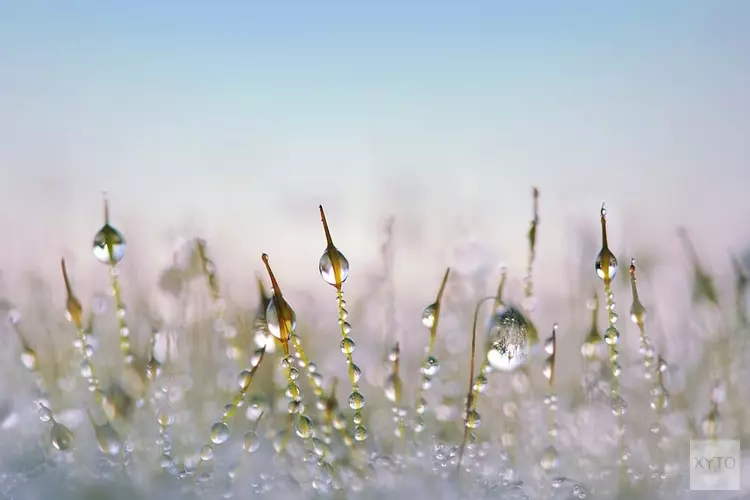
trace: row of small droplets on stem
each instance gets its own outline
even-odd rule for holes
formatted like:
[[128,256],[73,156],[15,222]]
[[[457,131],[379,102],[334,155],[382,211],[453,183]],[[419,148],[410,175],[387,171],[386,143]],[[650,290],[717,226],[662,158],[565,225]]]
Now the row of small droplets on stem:
[[149,344],[149,359],[146,366],[146,374],[153,384],[151,388],[153,392],[150,401],[151,407],[155,409],[159,435],[157,439],[160,455],[160,467],[174,473],[178,472],[172,454],[172,442],[169,430],[175,419],[170,403],[170,391],[173,379],[171,356],[172,349],[171,344],[171,334],[166,334],[166,358],[164,363],[159,362],[155,354],[158,333],[155,329],[152,333]]
[[324,281],[335,288],[338,308],[338,321],[342,336],[340,348],[346,357],[352,390],[348,399],[349,405],[354,412],[352,418],[354,426],[353,436],[356,441],[364,441],[367,437],[367,430],[363,423],[363,416],[361,411],[365,404],[365,398],[359,391],[358,381],[361,375],[361,370],[354,362],[352,354],[355,348],[355,341],[350,337],[351,325],[346,321],[348,314],[344,298],[342,286],[349,274],[349,264],[346,258],[334,245],[324,211],[321,205],[319,211],[325,234],[327,246],[319,261],[319,272]]
[[104,215],[105,223],[95,236],[93,244],[93,252],[98,261],[109,265],[110,285],[115,304],[121,351],[126,365],[132,365],[134,356],[131,350],[130,333],[126,320],[126,310],[123,300],[118,278],[119,272],[117,266],[125,254],[126,242],[122,234],[110,224],[108,199],[104,197]]
[[[296,434],[303,439],[310,454],[315,453],[315,443],[313,439],[315,432],[312,420],[305,413],[305,407],[302,400],[300,388],[296,383],[299,373],[293,366],[295,359],[290,353],[289,344],[290,337],[296,328],[296,313],[290,304],[283,296],[282,292],[273,272],[267,255],[263,254],[262,259],[272,284],[273,290],[273,295],[266,312],[266,318],[268,330],[281,344],[284,356],[281,360],[281,366],[286,372],[288,383],[286,394],[289,399],[288,410],[291,420],[296,414]],[[333,481],[333,466],[322,457],[317,460],[319,475],[314,481],[329,484]]]
[[547,356],[544,362],[543,369],[543,374],[548,381],[548,391],[543,403],[547,406],[548,428],[548,432],[550,439],[550,443],[543,452],[540,463],[543,469],[548,471],[556,468],[559,461],[559,455],[555,445],[557,435],[556,412],[558,407],[557,400],[554,390],[556,351],[557,343],[556,338],[558,325],[554,324],[551,336],[545,342],[544,349]]
[[[227,441],[230,435],[230,430],[228,424],[229,421],[240,407],[244,405],[246,395],[252,383],[254,377],[265,355],[265,346],[255,352],[250,361],[250,368],[239,373],[238,380],[239,389],[232,402],[225,405],[221,418],[211,426],[209,434],[209,442],[203,445],[200,450],[199,455],[201,460],[198,465],[213,460],[214,456],[214,446],[223,444]],[[198,470],[196,466],[196,478]]]
[[[640,342],[640,351],[644,368],[644,375],[647,381],[653,379],[653,383],[648,387],[651,398],[650,405],[655,412],[655,421],[650,428],[651,433],[657,434],[661,432],[661,425],[662,415],[668,401],[668,395],[663,382],[663,373],[666,369],[666,364],[660,355],[654,367],[654,350],[650,338],[646,335],[645,324],[647,315],[646,310],[641,301],[637,287],[636,266],[635,258],[631,258],[630,268],[629,269],[632,295],[633,300],[630,311],[631,321],[639,328]],[[656,454],[656,462],[649,465],[654,479],[663,478],[663,453],[659,442],[657,439]]]
[[[298,335],[292,333],[289,338],[295,350],[298,358],[297,364],[305,370],[307,376],[315,397],[316,408],[320,411],[324,423],[328,421],[327,409],[329,404],[328,399],[323,388],[323,377],[319,372],[316,364],[310,360],[303,348],[301,341]],[[324,456],[328,454],[328,449],[332,441],[331,436],[332,432],[328,425],[322,424],[321,429],[325,446],[316,441],[316,451],[320,456]],[[345,424],[340,426],[338,416],[331,419],[331,423],[339,432],[344,443],[349,447],[353,444],[351,437],[347,432]]]
[[117,432],[108,421],[116,416],[116,408],[106,397],[100,386],[92,360],[94,348],[89,342],[88,335],[83,323],[83,308],[73,291],[65,260],[61,259],[61,269],[66,291],[66,317],[76,328],[77,337],[74,344],[81,354],[80,374],[86,379],[89,391],[93,394],[96,402],[102,409],[106,418],[105,422],[100,424],[95,419],[91,412],[87,412],[89,420],[95,431],[95,435],[99,449],[104,453],[111,456],[118,456],[121,451],[126,452],[122,454],[123,463],[127,463],[129,452],[122,447],[121,440]]
[[211,297],[214,316],[214,330],[226,343],[226,355],[240,365],[240,360],[244,358],[244,353],[237,341],[237,329],[226,321],[226,301],[222,296],[218,280],[216,266],[212,259],[208,257],[205,240],[199,239],[196,244],[202,272],[206,280],[209,291]]
[[[398,342],[388,351],[388,359],[391,363],[391,372],[386,379],[384,386],[384,392],[387,399],[393,403],[393,419],[396,424],[395,435],[400,439],[402,444],[405,437],[406,430],[404,418],[406,415],[406,410],[402,407],[403,383],[400,374],[400,346]],[[417,412],[421,411],[418,405]]]
[[434,355],[433,355],[443,295],[450,272],[450,267],[445,271],[435,302],[427,306],[423,311],[421,318],[422,324],[430,330],[429,342],[425,349],[425,357],[420,368],[420,382],[415,400],[416,404],[415,410],[417,414],[415,420],[414,429],[415,433],[419,433],[423,431],[425,426],[424,415],[426,411],[427,403],[424,397],[425,391],[430,387],[433,376],[437,374],[440,368],[439,362]]
[[[623,416],[627,406],[621,396],[619,386],[619,376],[622,370],[618,360],[619,355],[617,348],[619,341],[619,332],[615,326],[618,317],[615,310],[614,294],[611,287],[612,281],[617,274],[618,264],[616,258],[608,246],[606,220],[607,211],[603,203],[600,212],[600,219],[602,235],[602,247],[595,261],[595,270],[598,277],[603,280],[608,324],[604,339],[609,347],[609,357],[613,376],[611,384],[612,407],[617,423],[617,436],[621,466],[627,458],[629,454],[624,445],[624,431]],[[623,466],[620,473],[624,471]]]
[[51,422],[50,436],[53,447],[60,451],[68,451],[72,448],[74,439],[73,433],[68,427],[61,423],[57,422],[51,409],[45,383],[39,370],[37,353],[29,344],[18,328],[20,320],[20,314],[16,311],[12,311],[8,319],[11,327],[16,333],[21,344],[22,350],[20,357],[21,362],[25,368],[34,374],[39,397],[35,401],[38,406],[38,414],[41,421],[46,423]]

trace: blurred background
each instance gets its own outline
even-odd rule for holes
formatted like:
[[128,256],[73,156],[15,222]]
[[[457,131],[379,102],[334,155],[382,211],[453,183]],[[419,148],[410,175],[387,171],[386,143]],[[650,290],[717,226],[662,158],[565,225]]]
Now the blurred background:
[[684,224],[713,271],[729,270],[729,252],[741,252],[750,239],[747,159],[750,155],[750,69],[749,4],[740,0],[636,2],[615,6],[586,0],[571,8],[554,2],[445,1],[383,2],[369,5],[330,1],[281,3],[255,2],[92,2],[0,2],[0,264],[4,294],[20,297],[29,270],[59,286],[59,257],[65,255],[83,297],[106,285],[106,272],[91,256],[91,239],[102,223],[102,190],[110,193],[113,223],[130,243],[123,269],[126,290],[153,285],[184,237],[206,237],[226,288],[237,300],[249,302],[262,252],[268,252],[281,281],[290,289],[330,292],[317,275],[317,261],[325,246],[316,206],[325,205],[336,243],[352,262],[350,288],[366,296],[372,274],[379,272],[385,220],[393,215],[394,279],[401,298],[423,305],[432,300],[445,267],[486,271],[491,290],[500,263],[506,263],[516,281],[524,275],[532,185],[542,192],[536,284],[540,293],[566,294],[582,268],[592,280],[600,203],[605,199],[610,210],[611,244],[624,265],[636,253],[664,271],[657,284],[664,301],[676,290],[685,295],[684,257],[674,230]]

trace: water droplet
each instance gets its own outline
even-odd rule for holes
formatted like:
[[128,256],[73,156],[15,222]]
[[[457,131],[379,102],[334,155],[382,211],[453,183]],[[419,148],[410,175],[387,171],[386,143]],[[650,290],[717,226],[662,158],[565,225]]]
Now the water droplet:
[[434,327],[436,313],[437,309],[437,304],[433,303],[424,308],[421,318],[422,323],[425,327],[430,328]]
[[[282,331],[275,305],[276,300],[270,300],[266,312],[266,321],[269,332],[277,339],[282,340]],[[279,296],[278,300],[285,323],[285,334],[290,335],[296,328],[296,314],[293,308],[285,298]]]
[[360,425],[357,425],[354,430],[354,439],[357,441],[361,442],[366,440],[368,436],[367,430],[364,426]]
[[607,328],[605,335],[605,342],[609,345],[613,346],[618,344],[620,336],[619,332],[615,326],[611,326]]
[[340,348],[342,352],[342,353],[349,354],[353,353],[354,350],[356,346],[356,345],[352,338],[346,337],[344,338],[343,338],[340,344]]
[[101,262],[109,264],[111,261],[116,264],[120,262],[124,256],[126,247],[125,239],[119,231],[107,223],[100,230],[95,236],[93,244],[93,251],[95,258]]
[[304,439],[310,438],[313,433],[313,424],[310,418],[304,415],[299,415],[297,422],[296,428],[296,432],[298,436]]
[[501,371],[512,371],[525,364],[528,359],[530,349],[528,335],[533,327],[522,313],[516,308],[511,306],[506,308],[492,318],[489,335],[492,340],[491,348],[487,351],[487,359],[492,368]]
[[553,362],[551,358],[546,358],[548,359],[545,359],[542,372],[545,377],[547,380],[551,380],[553,371]]
[[80,371],[81,375],[85,378],[90,378],[92,375],[92,365],[89,360],[84,360],[80,365]]
[[58,422],[53,422],[53,424],[50,433],[52,444],[57,450],[64,451],[70,450],[73,444],[74,436],[71,430],[64,425]]
[[51,421],[53,417],[51,409],[44,405],[40,404],[40,406],[38,412],[39,417],[42,422],[47,422]]
[[119,454],[121,447],[121,441],[118,434],[108,421],[107,423],[95,426],[95,436],[99,450],[103,453],[110,456],[115,456]]
[[[326,249],[319,261],[319,271],[321,276],[325,282],[333,286],[337,286],[346,281],[349,273],[349,265],[348,261],[342,253],[336,248]],[[337,282],[336,275],[336,261],[338,261],[338,271],[340,281]],[[332,253],[334,257],[332,262],[331,255]]]
[[222,422],[217,422],[212,425],[210,432],[210,440],[215,444],[221,444],[227,441],[230,435],[229,429],[226,423]]
[[384,384],[384,392],[387,399],[392,402],[397,402],[400,398],[402,388],[402,384],[400,378],[394,374],[391,374],[386,380]]
[[354,410],[358,410],[364,407],[365,403],[365,398],[361,393],[357,392],[352,392],[349,397],[349,404],[350,408]]
[[173,424],[175,419],[173,414],[166,408],[161,408],[157,413],[157,421],[159,425],[163,427],[167,427]]
[[618,266],[617,260],[608,248],[604,247],[598,254],[595,263],[595,269],[598,277],[603,280],[613,280],[617,274]]
[[424,398],[420,398],[417,402],[416,407],[415,409],[417,414],[421,415],[425,413],[426,408],[427,404],[426,400]]
[[481,424],[481,418],[478,412],[474,410],[470,410],[466,416],[464,423],[465,427],[470,429],[474,429],[478,428]]
[[249,453],[256,452],[260,445],[260,440],[258,434],[252,430],[245,433],[243,443],[243,450]]
[[434,356],[428,356],[421,370],[423,374],[431,377],[438,373],[440,368],[440,364]]
[[543,451],[540,462],[541,467],[545,470],[549,471],[554,469],[558,467],[559,461],[559,455],[557,451],[554,447],[550,445]]
[[485,392],[488,384],[487,376],[480,374],[475,379],[473,387],[473,390],[479,393]]
[[22,352],[20,357],[22,363],[24,367],[31,371],[36,371],[38,363],[37,356],[34,350],[30,348],[26,347]]
[[354,363],[350,363],[349,366],[349,373],[350,379],[353,383],[357,383],[360,380],[361,376],[361,369]]
[[212,446],[207,444],[201,447],[199,455],[202,461],[211,461],[214,457],[214,451]]

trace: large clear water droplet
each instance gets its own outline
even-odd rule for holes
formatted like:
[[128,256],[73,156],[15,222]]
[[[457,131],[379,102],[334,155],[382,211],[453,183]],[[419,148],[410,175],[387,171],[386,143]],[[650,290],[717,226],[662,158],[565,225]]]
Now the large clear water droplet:
[[102,453],[111,456],[116,456],[120,451],[121,447],[121,443],[119,435],[109,423],[95,426],[95,434],[98,447]]
[[126,247],[126,243],[122,234],[117,229],[106,223],[95,236],[93,244],[93,252],[96,259],[104,263],[110,263],[110,257],[115,264],[120,262],[124,256]]
[[595,270],[598,277],[603,280],[607,279],[612,280],[615,278],[618,270],[618,263],[616,258],[608,248],[603,248],[597,256],[595,263]]
[[531,326],[528,320],[518,308],[509,306],[493,317],[489,334],[492,340],[487,355],[487,360],[493,368],[502,371],[513,371],[528,361],[530,348],[528,336]]
[[67,451],[71,449],[74,441],[74,436],[71,430],[66,426],[58,422],[54,422],[51,429],[50,434],[52,445],[58,450],[63,451]]
[[[269,332],[276,338],[281,340],[281,326],[279,316],[276,309],[276,299],[269,302],[266,312],[266,321]],[[288,301],[282,297],[278,297],[278,301],[281,309],[283,319],[286,324],[285,329],[285,333],[288,335],[292,334],[296,328],[296,313]]]
[[221,444],[227,441],[230,435],[229,429],[226,423],[222,422],[217,422],[212,425],[210,432],[210,440],[215,444]]
[[[319,271],[321,276],[325,282],[333,286],[336,286],[346,281],[349,273],[349,263],[345,256],[337,249],[333,248],[324,252],[319,261]],[[338,263],[338,269],[340,281],[341,282],[337,283],[336,276],[336,271],[335,264]],[[334,257],[334,260],[331,259],[331,253]]]
[[430,328],[434,326],[437,308],[437,304],[434,303],[429,305],[423,310],[421,318],[422,323],[425,327]]

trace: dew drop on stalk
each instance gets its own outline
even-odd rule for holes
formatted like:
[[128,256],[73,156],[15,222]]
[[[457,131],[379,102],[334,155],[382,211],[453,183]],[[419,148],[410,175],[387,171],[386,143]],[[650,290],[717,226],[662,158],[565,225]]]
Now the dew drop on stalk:
[[313,424],[310,418],[304,415],[299,415],[296,425],[296,432],[298,436],[304,439],[312,438],[313,430]]
[[252,430],[245,433],[243,441],[243,450],[248,453],[252,453],[258,450],[260,444],[260,440],[258,435],[256,431]]
[[479,427],[481,423],[481,419],[479,413],[474,410],[470,410],[466,416],[464,423],[465,427],[471,429],[475,429]]
[[36,353],[32,348],[25,347],[21,354],[20,358],[22,363],[24,367],[31,371],[35,371],[38,365],[38,361]]
[[67,451],[71,449],[74,441],[74,436],[71,430],[66,426],[54,420],[50,433],[52,444],[58,451]]
[[342,352],[342,353],[349,354],[353,353],[354,350],[356,346],[354,340],[349,337],[344,337],[346,338],[343,338],[340,344],[340,348]]
[[278,314],[277,313],[275,303],[277,299],[282,310],[282,315],[286,323],[286,334],[290,334],[294,332],[296,328],[296,314],[293,308],[285,298],[276,296],[277,298],[269,302],[266,312],[266,319],[269,332],[278,340],[282,340],[282,332]]
[[364,407],[365,403],[365,398],[361,393],[357,392],[352,392],[349,397],[349,404],[350,408],[354,410],[358,410]]
[[490,328],[489,336],[491,344],[487,354],[487,360],[493,369],[506,372],[513,371],[527,362],[529,357],[530,347],[528,338],[531,325],[524,315],[516,308],[511,306],[504,309],[493,317]]
[[619,342],[620,334],[616,327],[612,326],[607,328],[605,335],[605,340],[608,345],[617,345]]
[[427,358],[421,370],[423,374],[430,377],[436,375],[440,369],[440,365],[438,361],[435,357],[430,355]]
[[354,439],[357,441],[361,442],[366,440],[368,435],[367,429],[364,426],[360,425],[356,425],[354,431]]
[[222,422],[217,422],[212,425],[210,432],[210,440],[215,444],[221,444],[227,441],[229,437],[230,433],[229,429],[226,423]]
[[121,447],[121,442],[120,437],[111,424],[108,422],[102,425],[95,425],[95,436],[99,450],[106,455],[115,456],[119,454]]
[[109,264],[111,262],[118,263],[124,258],[126,247],[126,243],[122,234],[108,223],[104,225],[95,236],[93,243],[93,252],[96,259],[103,263]]
[[53,417],[52,412],[50,408],[42,404],[41,403],[38,412],[39,417],[42,422],[47,422],[51,421]]
[[549,445],[543,452],[541,457],[540,464],[543,469],[547,471],[553,470],[558,467],[559,461],[559,454],[555,448],[556,447]]
[[212,446],[207,444],[201,448],[199,455],[201,460],[204,461],[211,461],[214,457],[214,451]]
[[437,308],[437,303],[433,303],[424,308],[421,317],[422,324],[427,328],[431,328],[434,326]]
[[163,427],[167,427],[173,424],[175,419],[174,415],[166,408],[161,408],[157,413],[157,421],[159,425]]
[[384,384],[384,392],[387,399],[392,402],[396,402],[401,391],[401,381],[397,374],[390,374],[387,378]]
[[[347,259],[339,250],[334,247],[326,250],[321,257],[319,261],[319,272],[324,281],[330,285],[337,286],[346,281],[349,273],[349,264]],[[336,278],[335,265],[331,258],[331,254],[333,254],[334,258],[338,262],[340,277],[340,281],[338,284]]]

